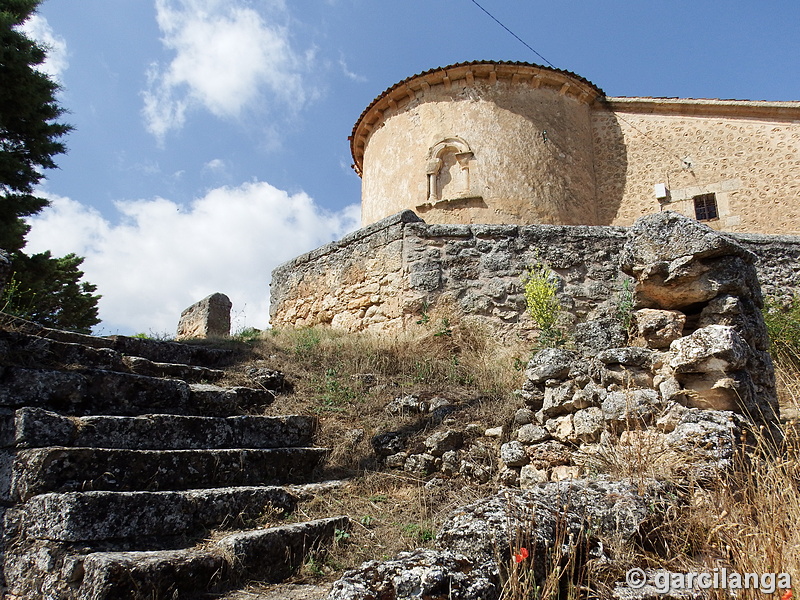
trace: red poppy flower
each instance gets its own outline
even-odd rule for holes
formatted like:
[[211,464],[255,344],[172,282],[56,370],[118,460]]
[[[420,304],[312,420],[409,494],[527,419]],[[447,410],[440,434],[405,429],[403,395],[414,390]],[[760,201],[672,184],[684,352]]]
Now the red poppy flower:
[[789,600],[793,597],[793,593],[791,589],[790,589],[786,591],[781,598],[781,600]]
[[514,559],[516,563],[520,563],[521,562],[529,556],[529,553],[527,549],[528,548],[522,547],[519,552],[514,554]]

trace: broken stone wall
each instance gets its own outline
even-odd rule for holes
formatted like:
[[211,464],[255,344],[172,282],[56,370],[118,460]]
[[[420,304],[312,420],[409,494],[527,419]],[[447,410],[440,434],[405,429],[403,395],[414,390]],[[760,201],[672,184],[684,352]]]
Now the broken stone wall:
[[[612,323],[617,312],[625,276],[619,270],[619,260],[628,228],[614,227],[533,225],[428,225],[409,210],[376,223],[282,265],[273,272],[271,287],[271,319],[273,327],[300,327],[324,324],[349,331],[370,330],[401,330],[418,321],[423,311],[446,303],[457,315],[477,318],[504,335],[530,336],[535,328],[526,311],[521,275],[527,267],[541,261],[558,274],[558,295],[565,312],[562,323],[569,329],[577,328],[577,338],[613,335]],[[756,268],[766,295],[791,293],[800,287],[800,237],[753,235],[732,236],[758,257]],[[596,343],[614,345],[609,338]]]

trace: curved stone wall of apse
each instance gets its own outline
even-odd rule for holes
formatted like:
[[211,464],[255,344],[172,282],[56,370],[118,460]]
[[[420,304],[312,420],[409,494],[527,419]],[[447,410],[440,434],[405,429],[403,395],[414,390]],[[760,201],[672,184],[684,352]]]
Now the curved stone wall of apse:
[[524,63],[481,62],[453,65],[415,75],[385,91],[363,112],[354,129],[351,142],[356,171],[362,176],[362,225],[367,225],[405,209],[415,210],[427,223],[598,224],[592,146],[593,129],[590,106],[604,93],[589,82],[572,73]]

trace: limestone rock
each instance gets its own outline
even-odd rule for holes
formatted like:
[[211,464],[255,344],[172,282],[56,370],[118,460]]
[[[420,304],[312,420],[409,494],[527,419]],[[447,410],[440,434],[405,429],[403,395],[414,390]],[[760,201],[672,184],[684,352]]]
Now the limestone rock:
[[502,437],[503,433],[503,426],[498,426],[500,427],[489,428],[485,430],[484,435],[486,437],[497,438]]
[[368,561],[356,569],[347,571],[342,578],[333,584],[327,600],[380,600],[385,599],[402,600],[496,600],[500,595],[500,582],[496,565],[490,561],[478,561],[447,550],[418,550],[398,554],[396,558],[384,562]]
[[635,428],[648,424],[657,412],[660,399],[657,392],[651,389],[633,389],[622,391],[610,392],[602,404],[602,410],[605,419],[611,427],[618,431],[630,428]]
[[527,452],[530,458],[531,464],[541,469],[547,469],[554,466],[570,464],[572,457],[570,450],[566,445],[556,440],[549,440],[542,443],[527,447]]
[[517,487],[520,482],[520,473],[517,469],[511,468],[503,468],[498,475],[498,479],[499,483],[505,486],[510,487]]
[[669,347],[672,342],[681,337],[686,320],[686,315],[680,311],[649,309],[645,308],[634,312],[634,320],[638,334],[645,342],[648,348],[660,349]]
[[690,407],[717,410],[729,410],[746,414],[752,411],[749,407],[755,393],[752,381],[747,373],[739,371],[729,376],[722,372],[698,373],[693,373],[678,375],[685,404]]
[[646,484],[641,487],[625,481],[612,481],[604,477],[541,484],[526,490],[505,489],[494,496],[482,499],[456,510],[444,523],[437,537],[437,542],[442,546],[480,561],[507,560],[520,539],[526,540],[526,546],[537,559],[531,563],[536,579],[541,581],[548,563],[546,555],[553,551],[569,553],[570,539],[586,546],[582,549],[590,552],[597,539],[587,540],[580,532],[591,530],[599,538],[617,536],[621,540],[631,540],[645,521],[653,516],[650,507],[658,486],[654,484]]
[[563,379],[567,377],[571,366],[577,356],[572,352],[564,349],[548,348],[539,352],[529,361],[525,374],[527,380],[534,383],[541,383],[551,379]]
[[528,408],[522,408],[517,410],[514,417],[514,424],[521,426],[533,423],[535,420],[535,412]]
[[550,479],[547,469],[540,469],[532,465],[526,465],[521,468],[519,475],[519,487],[522,489],[529,489],[541,483],[547,483]]
[[478,437],[484,434],[485,429],[481,425],[474,423],[469,423],[465,428],[464,432],[466,436],[473,437]]
[[575,345],[577,350],[584,355],[590,355],[601,351],[606,348],[623,346],[626,342],[627,338],[626,332],[618,319],[605,318],[603,319],[596,319],[576,324],[573,335]]
[[702,309],[696,326],[701,328],[711,325],[723,325],[732,326],[747,342],[754,349],[765,351],[769,349],[769,341],[765,323],[759,307],[749,298],[745,298],[728,295],[722,295],[713,299]]
[[396,415],[419,414],[428,412],[429,408],[429,403],[421,399],[417,396],[412,394],[395,398],[387,404],[386,409],[389,413]]
[[411,454],[406,460],[404,466],[404,471],[423,476],[427,476],[437,470],[437,458],[427,453],[421,454]]
[[554,417],[570,413],[574,411],[574,407],[572,401],[576,390],[572,381],[567,381],[559,385],[551,387],[549,385],[545,390],[544,400],[541,411],[545,418]]
[[399,453],[405,449],[406,441],[405,435],[400,432],[386,432],[375,436],[371,440],[371,444],[374,451],[378,456],[388,456]]
[[572,413],[548,420],[545,424],[545,426],[553,438],[561,442],[572,442],[576,441],[573,417]]
[[595,407],[590,407],[585,409],[580,410],[573,415],[573,425],[575,438],[583,442],[589,443],[599,441],[601,434],[605,428],[605,421],[602,409]]
[[463,442],[463,436],[461,432],[454,430],[447,430],[445,431],[437,432],[428,437],[424,442],[429,454],[440,458],[445,452],[460,448]]
[[699,259],[712,258],[723,256],[747,256],[751,254],[730,238],[693,219],[671,211],[665,211],[643,217],[635,222],[628,232],[628,239],[623,249],[620,261],[624,271],[631,272],[636,266],[676,260],[688,256],[692,256]]
[[581,476],[582,467],[576,466],[567,466],[564,465],[560,466],[554,467],[551,473],[551,481],[561,481],[577,479]]
[[532,423],[524,425],[517,431],[517,440],[524,444],[535,444],[546,440],[550,438],[550,435],[546,428]]
[[690,218],[671,212],[662,212],[639,219],[631,228],[621,256],[621,269],[638,280],[633,299],[638,308],[679,309],[698,303],[707,302],[720,294],[730,294],[761,299],[754,267],[755,257],[732,239]]
[[528,463],[529,459],[524,446],[518,441],[512,441],[502,445],[500,449],[500,456],[503,463],[508,467],[519,467]]
[[630,347],[620,347],[618,348],[609,348],[597,354],[598,360],[604,364],[608,365],[612,365],[616,364],[650,369],[654,360],[654,352],[648,348]]
[[181,314],[176,335],[177,340],[212,337],[226,337],[230,335],[231,320],[230,315],[232,304],[230,300],[226,295],[219,293],[214,293],[184,310]]
[[284,391],[286,385],[285,375],[280,371],[259,367],[252,367],[247,370],[247,374],[250,379],[259,386],[271,391],[277,392]]
[[458,450],[450,450],[443,453],[441,457],[441,470],[444,475],[451,476],[458,472],[460,464],[460,455]]
[[721,472],[732,467],[743,437],[743,433],[748,427],[748,422],[735,412],[689,409],[684,412],[674,430],[666,436],[667,442],[675,449],[692,458],[692,475],[718,477]]
[[643,572],[647,579],[641,585],[634,587],[625,582],[618,582],[615,586],[611,598],[613,600],[708,600],[712,597],[708,590],[698,588],[686,589],[664,589],[669,587],[670,576],[674,573],[664,570],[653,570],[649,569]]
[[696,331],[689,336],[674,341],[670,347],[673,354],[669,364],[678,373],[689,373],[732,372],[744,367],[750,352],[749,346],[733,327],[720,325],[710,325]]

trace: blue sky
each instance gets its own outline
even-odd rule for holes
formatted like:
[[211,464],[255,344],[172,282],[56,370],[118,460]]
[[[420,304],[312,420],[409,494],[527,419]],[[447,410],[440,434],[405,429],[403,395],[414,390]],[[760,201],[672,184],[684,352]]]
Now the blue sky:
[[[173,332],[181,309],[216,290],[231,296],[236,327],[267,325],[270,271],[278,264],[357,228],[360,181],[352,171],[347,137],[360,112],[384,89],[414,73],[455,62],[484,59],[543,62],[468,0],[79,0],[45,0],[27,31],[52,47],[47,69],[64,84],[60,99],[75,130],[66,140],[69,149],[42,188],[54,205],[33,219],[28,251],[75,252],[86,257],[85,272],[103,295],[98,333]],[[609,95],[784,100],[800,100],[800,5],[796,0],[711,2],[707,0],[568,2],[521,0],[478,0],[486,8],[550,62],[589,79]]]

